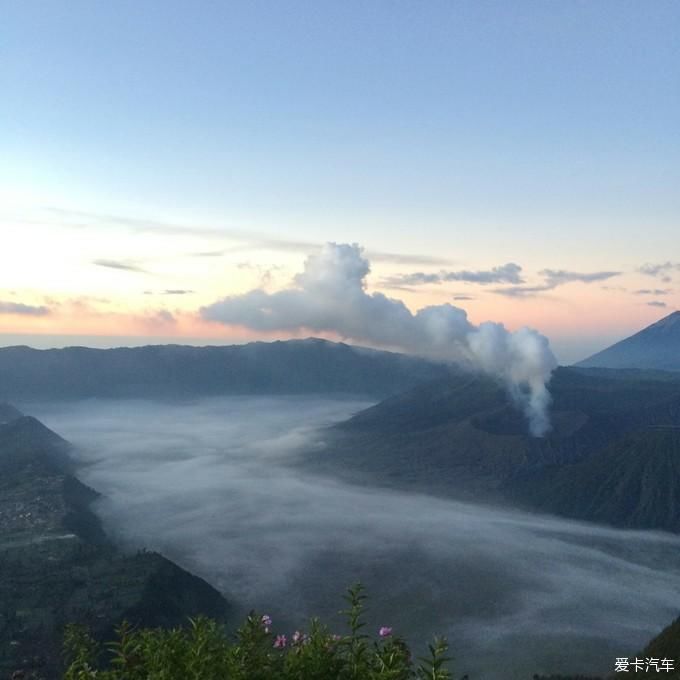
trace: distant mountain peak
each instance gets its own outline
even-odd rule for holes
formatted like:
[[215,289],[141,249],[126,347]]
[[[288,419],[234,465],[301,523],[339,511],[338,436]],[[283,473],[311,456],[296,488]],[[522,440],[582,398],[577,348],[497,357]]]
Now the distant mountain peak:
[[5,402],[0,402],[0,425],[12,422],[18,419],[23,417],[24,414],[10,404]]
[[648,327],[643,330],[648,330],[664,328],[676,328],[680,329],[680,311],[674,311]]
[[628,368],[668,370],[680,370],[680,311],[675,311],[631,336],[592,356],[578,363],[581,367]]

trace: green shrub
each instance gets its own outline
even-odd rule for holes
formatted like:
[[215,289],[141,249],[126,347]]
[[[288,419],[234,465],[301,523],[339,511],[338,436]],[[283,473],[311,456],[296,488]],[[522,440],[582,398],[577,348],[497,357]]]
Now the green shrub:
[[436,639],[429,647],[429,657],[413,662],[407,643],[384,626],[375,638],[365,634],[363,617],[365,596],[361,585],[348,589],[346,615],[349,630],[345,636],[335,635],[317,620],[312,620],[307,632],[296,631],[292,635],[274,634],[270,617],[252,612],[234,636],[230,636],[221,624],[203,617],[190,620],[188,627],[173,629],[136,629],[123,622],[117,631],[117,639],[102,649],[81,627],[67,627],[64,644],[67,667],[64,680],[412,680],[449,680],[452,676],[447,667],[447,645],[445,639]]

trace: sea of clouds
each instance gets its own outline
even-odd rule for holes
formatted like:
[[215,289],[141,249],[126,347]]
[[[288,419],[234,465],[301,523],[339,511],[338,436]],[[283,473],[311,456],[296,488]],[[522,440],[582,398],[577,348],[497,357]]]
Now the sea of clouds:
[[369,626],[389,625],[419,647],[436,632],[449,636],[458,673],[485,680],[528,678],[535,672],[611,671],[615,657],[633,655],[653,635],[677,616],[680,605],[679,537],[653,532],[618,531],[564,520],[390,490],[354,487],[336,480],[308,475],[288,464],[303,446],[324,455],[324,426],[343,419],[369,404],[362,400],[298,397],[224,397],[181,402],[119,401],[96,400],[71,403],[23,405],[27,410],[74,444],[81,479],[105,495],[96,507],[108,531],[126,546],[154,548],[220,588],[242,613],[252,608],[269,613],[278,625],[292,631],[314,614],[328,618],[341,630],[337,614],[345,587],[358,579],[367,586],[370,597]]

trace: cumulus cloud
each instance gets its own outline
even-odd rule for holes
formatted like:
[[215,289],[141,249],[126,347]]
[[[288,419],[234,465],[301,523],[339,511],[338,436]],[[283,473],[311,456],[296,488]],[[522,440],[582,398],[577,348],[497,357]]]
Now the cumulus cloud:
[[0,314],[13,315],[38,316],[44,316],[50,313],[50,309],[45,306],[37,306],[8,301],[0,301]]
[[680,263],[668,261],[662,263],[647,263],[639,267],[638,271],[641,273],[658,278],[665,283],[672,281],[671,273],[680,272]]
[[383,279],[380,284],[384,287],[400,289],[404,287],[427,284],[440,284],[446,282],[466,282],[484,285],[494,283],[523,283],[521,276],[522,267],[514,263],[509,263],[487,270],[472,271],[468,270],[454,271],[448,271],[444,270],[437,273],[416,272],[407,274],[400,274]]
[[647,302],[648,307],[649,306],[661,308],[666,308],[667,304],[662,301],[658,301],[654,300],[656,301],[651,301]]
[[553,290],[558,287],[572,282],[591,283],[607,280],[614,277],[618,276],[622,273],[617,271],[577,272],[564,270],[545,269],[538,273],[544,278],[544,283],[532,286],[514,286],[506,288],[494,289],[494,293],[510,297],[531,297],[541,293]]
[[368,294],[365,289],[370,266],[358,245],[328,243],[319,254],[310,255],[305,262],[303,271],[296,276],[292,287],[271,294],[259,288],[241,295],[227,297],[199,310],[204,319],[229,325],[240,325],[256,331],[291,331],[333,332],[349,340],[398,349],[423,356],[461,362],[505,380],[513,394],[529,418],[530,428],[535,435],[544,435],[548,426],[547,411],[550,399],[546,386],[557,363],[546,338],[532,330],[526,329],[511,333],[500,323],[486,322],[476,326],[470,323],[464,310],[447,303],[423,308],[413,314],[402,301],[377,293]]

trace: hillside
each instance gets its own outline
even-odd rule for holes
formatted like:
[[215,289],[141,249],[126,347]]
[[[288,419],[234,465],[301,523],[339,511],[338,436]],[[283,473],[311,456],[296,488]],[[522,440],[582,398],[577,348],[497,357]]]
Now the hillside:
[[[654,678],[663,678],[667,680],[680,680],[680,617],[670,624],[651,640],[643,650],[636,653],[627,650],[622,652],[622,658],[628,662],[627,670],[622,670],[608,675],[607,680],[612,680],[619,677],[628,677],[632,674],[641,680],[650,680]],[[535,675],[533,680],[606,680],[602,677],[586,677],[579,675],[570,676],[560,675],[543,676]],[[670,660],[672,670],[662,670],[664,658]],[[640,670],[630,663],[636,660],[643,663]],[[654,664],[646,665],[647,660],[656,661],[659,667],[658,672]]]
[[68,444],[35,419],[20,415],[0,427],[0,677],[9,677],[15,670],[34,671],[41,677],[56,677],[60,665],[63,628],[68,621],[87,624],[98,637],[111,636],[114,627],[124,618],[143,625],[179,625],[188,616],[202,613],[222,619],[227,615],[228,605],[213,588],[156,553],[122,554],[109,542],[98,520],[89,507],[98,494],[81,483],[70,472],[67,455]]
[[582,367],[629,368],[671,370],[676,371],[680,370],[680,311],[676,311],[630,337],[625,339],[578,363]]
[[677,499],[680,492],[680,428],[651,428],[627,436],[587,459],[572,465],[552,466],[513,482],[513,489],[519,498],[543,510],[570,517],[634,528],[654,528],[680,532],[680,504]]
[[670,624],[658,635],[650,641],[643,651],[637,654],[634,658],[651,658],[662,659],[666,658],[674,661],[674,667],[673,671],[667,672],[660,672],[650,669],[651,672],[639,673],[635,676],[648,680],[652,678],[664,677],[668,680],[680,680],[680,617]]
[[95,349],[81,347],[41,350],[20,346],[0,348],[0,398],[15,401],[100,397],[185,397],[189,395],[331,393],[363,394],[381,397],[397,393],[441,375],[446,370],[442,365],[406,355],[367,349],[315,339],[267,343],[259,342],[242,345],[202,347],[171,345],[149,346],[134,348]]
[[[579,484],[578,476],[594,474],[586,465],[606,467],[615,462],[628,483],[620,489],[622,499],[599,506],[586,505],[579,517],[615,524],[661,528],[680,526],[680,510],[670,500],[674,487],[667,478],[676,465],[675,432],[663,430],[652,431],[648,428],[680,427],[680,378],[666,375],[661,380],[635,371],[606,376],[600,371],[561,368],[556,371],[550,386],[553,402],[551,409],[552,431],[543,439],[528,435],[525,419],[512,402],[503,386],[484,376],[460,376],[434,382],[386,400],[328,431],[329,445],[325,451],[306,454],[304,465],[361,483],[381,484],[457,497],[502,501],[570,515],[574,512],[558,503],[560,485]],[[636,457],[639,442],[633,441],[622,456],[608,448],[638,431],[646,431],[640,459]],[[633,482],[642,473],[650,477],[647,487],[635,489]],[[574,479],[568,483],[561,478],[572,474]],[[605,462],[597,463],[601,451]],[[658,480],[658,489],[649,494]],[[584,479],[584,488],[592,488]]]

